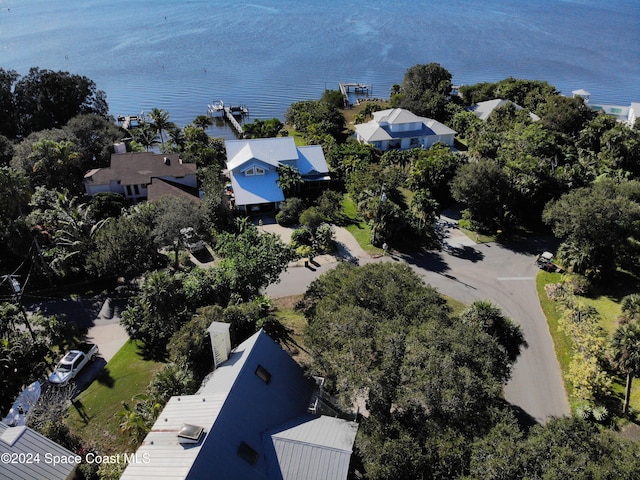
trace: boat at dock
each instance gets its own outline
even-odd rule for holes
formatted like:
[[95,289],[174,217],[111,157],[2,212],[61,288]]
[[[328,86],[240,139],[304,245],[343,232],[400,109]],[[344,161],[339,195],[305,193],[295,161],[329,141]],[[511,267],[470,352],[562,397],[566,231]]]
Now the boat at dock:
[[245,105],[237,105],[225,106],[224,102],[221,100],[208,105],[208,114],[213,117],[224,117],[227,111],[234,116],[241,116],[248,115],[249,111]]

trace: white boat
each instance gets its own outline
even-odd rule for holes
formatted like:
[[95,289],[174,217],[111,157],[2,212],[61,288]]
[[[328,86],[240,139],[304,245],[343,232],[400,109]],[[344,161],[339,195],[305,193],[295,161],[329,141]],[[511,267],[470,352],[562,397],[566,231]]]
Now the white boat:
[[224,114],[224,103],[223,101],[219,101],[217,102],[213,102],[212,104],[208,105],[208,112],[210,116],[215,117],[222,117]]
[[8,415],[1,421],[9,426],[21,426],[26,425],[26,415],[36,404],[41,394],[41,384],[37,381],[36,381],[24,389],[16,399],[14,403],[10,409]]

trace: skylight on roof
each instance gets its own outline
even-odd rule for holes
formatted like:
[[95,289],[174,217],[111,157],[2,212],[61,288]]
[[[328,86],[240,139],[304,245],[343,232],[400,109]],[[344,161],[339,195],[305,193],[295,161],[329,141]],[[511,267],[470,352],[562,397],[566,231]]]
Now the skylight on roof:
[[251,465],[255,465],[256,461],[257,461],[258,455],[257,451],[253,449],[253,448],[243,441],[242,441],[238,449],[237,454],[244,460]]

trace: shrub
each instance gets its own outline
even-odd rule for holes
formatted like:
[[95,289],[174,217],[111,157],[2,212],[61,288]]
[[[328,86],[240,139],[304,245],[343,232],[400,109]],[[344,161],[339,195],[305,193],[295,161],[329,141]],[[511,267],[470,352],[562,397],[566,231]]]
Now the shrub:
[[325,222],[325,218],[321,211],[316,207],[310,207],[302,212],[300,216],[300,223],[312,229],[316,229],[319,225]]
[[305,207],[304,203],[300,198],[292,197],[282,202],[280,206],[280,211],[276,215],[276,220],[279,225],[285,226],[289,226],[297,224],[301,213]]
[[300,246],[304,245],[311,246],[313,239],[313,233],[310,228],[304,227],[293,230],[291,236],[291,245],[294,249]]

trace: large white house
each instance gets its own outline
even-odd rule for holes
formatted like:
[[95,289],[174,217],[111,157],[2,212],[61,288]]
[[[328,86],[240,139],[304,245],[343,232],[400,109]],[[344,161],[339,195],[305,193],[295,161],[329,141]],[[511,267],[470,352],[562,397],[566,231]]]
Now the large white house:
[[111,157],[110,167],[91,170],[85,174],[83,181],[87,196],[93,196],[100,192],[109,192],[121,194],[128,200],[133,203],[146,200],[153,200],[165,195],[184,196],[199,202],[196,164],[184,163],[178,154],[156,154],[152,152],[137,152],[135,153],[114,153]]
[[379,111],[373,113],[373,119],[367,123],[356,125],[356,137],[359,142],[369,144],[382,151],[394,149],[427,148],[438,142],[444,143],[450,146],[454,146],[455,131],[436,120],[418,116],[407,110],[398,108]]
[[243,140],[229,140],[225,142],[227,157],[227,170],[232,185],[236,206],[240,209],[246,211],[277,210],[279,203],[285,199],[283,191],[278,185],[278,177],[277,168],[282,165],[288,165],[297,169],[306,184],[320,184],[329,180],[329,170],[321,146],[317,145],[296,147],[294,139],[290,137]]

